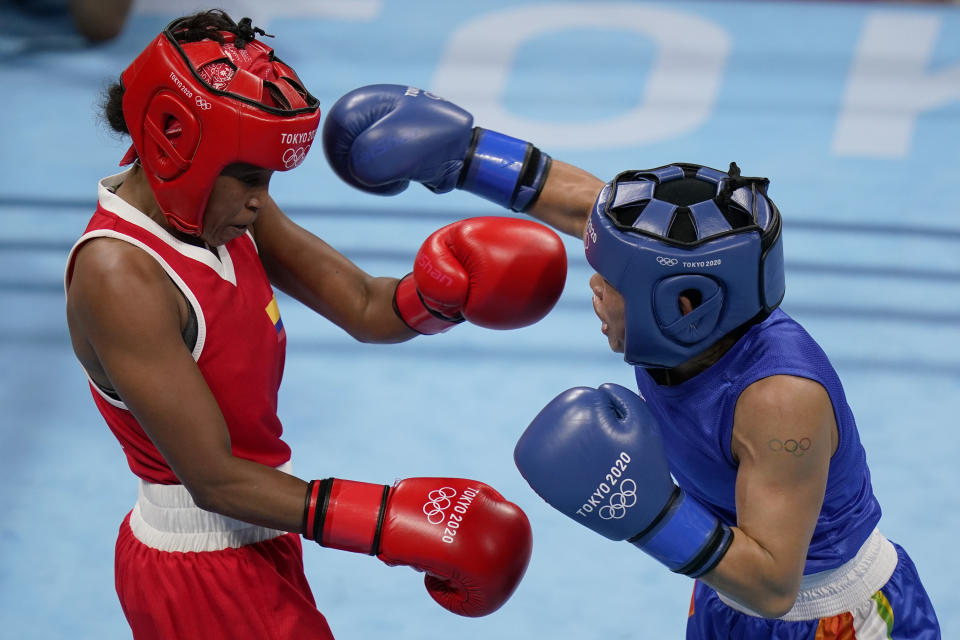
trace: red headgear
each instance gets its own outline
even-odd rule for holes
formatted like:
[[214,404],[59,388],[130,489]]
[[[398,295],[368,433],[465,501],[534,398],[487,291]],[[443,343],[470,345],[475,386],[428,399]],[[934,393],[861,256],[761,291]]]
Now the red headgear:
[[254,38],[247,19],[243,19],[238,32],[220,31],[224,44],[211,39],[194,42],[179,42],[176,35],[183,30],[180,19],[169,24],[121,75],[124,90],[122,109],[133,143],[122,165],[139,158],[157,201],[171,226],[197,236],[202,230],[204,212],[216,177],[231,163],[245,163],[281,172],[300,165],[313,141],[320,119],[319,102],[304,89],[294,71],[274,56],[272,49]]

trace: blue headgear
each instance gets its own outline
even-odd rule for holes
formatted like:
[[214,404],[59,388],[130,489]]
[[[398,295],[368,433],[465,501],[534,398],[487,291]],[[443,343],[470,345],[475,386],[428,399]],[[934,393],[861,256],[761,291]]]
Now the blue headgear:
[[[584,238],[586,257],[591,266],[624,296],[626,331],[623,357],[628,363],[648,367],[673,367],[703,352],[721,337],[754,318],[764,317],[781,303],[785,289],[780,213],[766,195],[768,179],[741,177],[739,168],[731,162],[729,173],[698,165],[678,163],[653,169],[623,172],[603,188],[591,213]],[[678,299],[681,293],[698,303],[690,314],[682,315]]]

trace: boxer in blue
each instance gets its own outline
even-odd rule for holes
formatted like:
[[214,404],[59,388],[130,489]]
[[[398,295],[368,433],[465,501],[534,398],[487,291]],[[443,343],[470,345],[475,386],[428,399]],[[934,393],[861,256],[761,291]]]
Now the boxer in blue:
[[687,629],[687,639],[869,640],[881,639],[939,640],[937,617],[908,554],[878,531],[881,508],[873,493],[864,451],[840,381],[824,352],[802,327],[779,308],[785,290],[780,212],[767,195],[768,180],[742,176],[735,163],[726,171],[684,163],[622,173],[607,184],[574,167],[551,159],[528,143],[474,126],[470,115],[457,106],[419,90],[393,85],[377,85],[353,91],[331,108],[322,137],[331,166],[348,182],[371,193],[396,194],[414,179],[437,193],[462,188],[584,239],[587,259],[597,273],[590,278],[594,308],[611,348],[635,368],[639,394],[617,385],[572,388],[560,394],[535,417],[515,447],[515,463],[532,488],[557,510],[610,539],[628,541],[672,570],[696,578]]

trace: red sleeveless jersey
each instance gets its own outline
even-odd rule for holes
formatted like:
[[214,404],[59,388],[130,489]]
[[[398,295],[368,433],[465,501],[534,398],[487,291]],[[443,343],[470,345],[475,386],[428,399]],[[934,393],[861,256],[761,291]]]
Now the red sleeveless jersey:
[[[124,173],[101,181],[99,204],[84,233],[70,253],[65,278],[68,285],[77,248],[94,237],[109,237],[127,241],[150,254],[164,269],[194,309],[199,330],[193,356],[217,402],[228,426],[233,455],[276,468],[290,459],[290,447],[281,439],[282,429],[277,413],[277,398],[283,370],[286,338],[273,290],[263,268],[254,242],[249,233],[212,250],[180,241],[154,221],[109,191],[121,182]],[[176,484],[181,483],[123,402],[111,397],[90,382],[95,403],[124,450],[131,470],[139,477],[151,483]]]

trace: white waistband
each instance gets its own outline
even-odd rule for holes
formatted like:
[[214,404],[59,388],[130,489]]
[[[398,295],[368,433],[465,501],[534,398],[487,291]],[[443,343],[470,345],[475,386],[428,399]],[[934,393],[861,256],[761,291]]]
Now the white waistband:
[[[256,543],[283,535],[284,531],[266,528],[200,509],[183,485],[163,485],[150,483],[140,480],[138,498],[130,516],[130,527],[135,537],[146,546],[163,551],[184,552],[216,551]],[[277,469],[289,474],[292,470],[292,465],[288,462]]]
[[[797,599],[792,609],[779,619],[787,621],[809,620],[830,617],[852,610],[869,599],[888,582],[899,560],[894,545],[875,528],[853,559],[834,569],[804,576]],[[760,617],[756,613],[717,592],[719,599],[732,608],[746,614]]]

